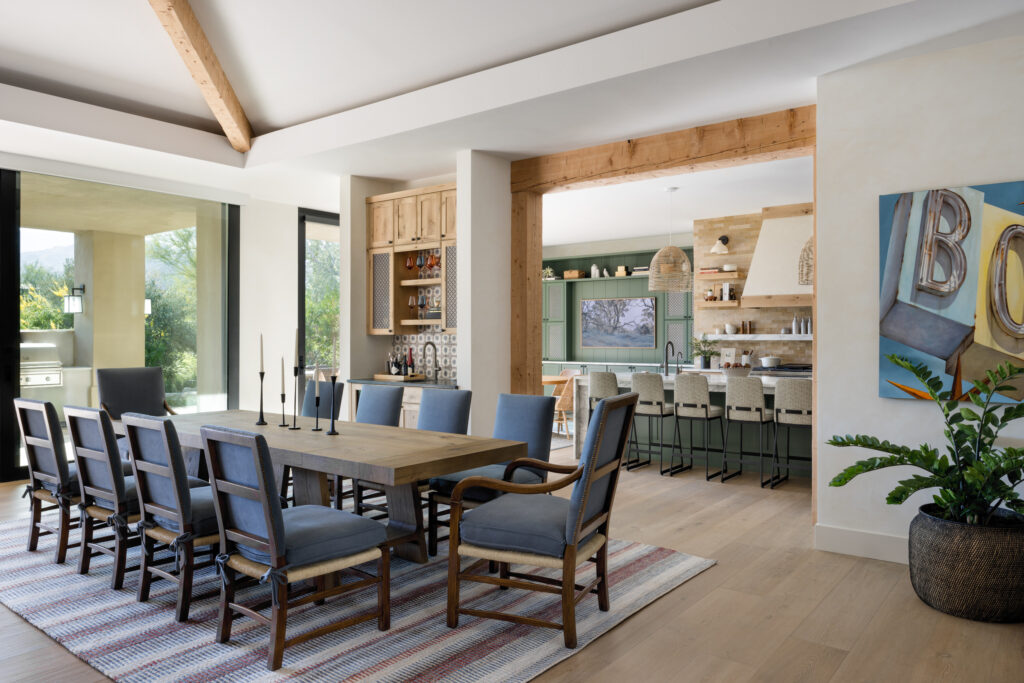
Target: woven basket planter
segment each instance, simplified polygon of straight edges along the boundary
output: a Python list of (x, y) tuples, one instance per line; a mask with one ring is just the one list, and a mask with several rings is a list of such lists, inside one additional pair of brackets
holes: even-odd
[(930, 504), (921, 507), (909, 529), (909, 562), (911, 581), (916, 593), (926, 604), (945, 613), (977, 621), (996, 622), (1024, 622), (1024, 516), (1005, 510), (997, 510), (997, 526), (981, 526), (946, 520), (938, 516), (938, 506)]

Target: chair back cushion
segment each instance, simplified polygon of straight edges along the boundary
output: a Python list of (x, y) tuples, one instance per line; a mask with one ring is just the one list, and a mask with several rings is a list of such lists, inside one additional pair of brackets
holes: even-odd
[[(318, 413), (321, 419), (331, 419), (331, 383), (327, 381), (319, 381), (320, 391), (320, 404), (318, 409), (316, 405), (315, 396), (316, 383), (309, 380), (306, 384), (301, 413), (305, 417), (316, 417)], [(340, 410), (344, 386), (344, 382), (337, 382), (334, 389), (334, 419), (338, 417)]]
[(214, 426), (203, 426), (201, 432), (222, 542), (222, 552), (230, 553), (236, 550), (243, 556), (258, 562), (265, 562), (269, 554), (273, 566), (283, 566), (285, 551), (284, 525), (279, 495), (276, 489), (271, 458), (265, 438), (257, 433)]
[(640, 403), (643, 404), (665, 403), (664, 383), (661, 375), (653, 373), (644, 372), (632, 374), (632, 391), (638, 394)]
[[(132, 458), (135, 480), (143, 518), (151, 521), (153, 516), (146, 509), (146, 504), (156, 504), (174, 512), (182, 524), (191, 525), (193, 520), (190, 490), (186, 466), (175, 427), (172, 421), (165, 417), (153, 417), (135, 413), (123, 413), (122, 418)], [(158, 522), (165, 525), (170, 516), (159, 514)], [(156, 466), (158, 471), (151, 470), (146, 465)]]
[[(498, 398), (493, 438), (525, 442), (528, 447), (527, 458), (549, 461), (556, 398), (532, 395), (500, 394)], [(532, 468), (528, 469), (546, 480), (546, 472)]]
[(69, 485), (69, 471), (59, 419), (55, 408), (52, 403), (30, 399), (14, 398), (14, 405), (25, 446), (30, 479), (34, 489), (41, 487), (45, 483), (53, 485), (55, 490), (77, 496), (77, 491), (65, 491)]
[(618, 383), (617, 376), (612, 372), (591, 372), (588, 376), (590, 398), (598, 400), (614, 396), (618, 394)]
[(802, 425), (810, 425), (812, 421), (812, 409), (813, 405), (812, 390), (812, 380), (808, 379), (788, 378), (780, 378), (776, 383), (774, 398), (774, 409), (777, 422), (781, 424)]
[(82, 504), (108, 507), (112, 506), (118, 510), (130, 503), (126, 496), (126, 485), (117, 441), (109, 415), (103, 410), (65, 406), (64, 410), (70, 435), (81, 488)]
[(134, 368), (107, 368), (95, 370), (100, 403), (106, 407), (112, 419), (119, 420), (124, 412), (133, 412), (145, 415), (162, 416), (166, 414), (164, 406), (165, 391), (161, 367), (136, 367)]
[(684, 417), (704, 418), (709, 414), (706, 408), (711, 406), (708, 380), (706, 376), (698, 373), (682, 373), (675, 376), (675, 400), (677, 408), (677, 415)]
[(743, 408), (756, 413), (765, 411), (765, 404), (763, 386), (761, 379), (757, 377), (728, 377), (726, 387), (726, 405), (727, 419), (732, 419), (736, 416), (731, 414), (732, 408)]
[[(580, 536), (582, 528), (597, 515), (610, 512), (622, 459), (628, 446), (629, 433), (639, 397), (635, 392), (604, 399), (599, 402), (591, 419), (582, 450), (579, 467), (583, 470), (572, 491), (565, 532), (568, 543), (575, 544), (583, 540)], [(608, 467), (602, 475), (597, 472), (613, 462), (615, 467)]]
[(466, 434), (468, 430), (472, 393), (470, 390), (457, 390), (423, 388), (417, 424), (417, 429), (421, 430), (459, 434)]
[(401, 413), (404, 387), (397, 387), (373, 385), (365, 385), (360, 392), (357, 406), (356, 419), (357, 423), (391, 426), (398, 426)]

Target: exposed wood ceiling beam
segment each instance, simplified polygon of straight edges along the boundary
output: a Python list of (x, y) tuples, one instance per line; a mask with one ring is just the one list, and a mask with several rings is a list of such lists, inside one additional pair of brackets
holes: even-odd
[(251, 126), (233, 89), (187, 0), (148, 0), (171, 39), (211, 110), (223, 129), (232, 147), (239, 152), (249, 152), (253, 135)]
[(803, 107), (682, 130), (516, 161), (511, 166), (511, 192), (527, 191), (540, 193), (633, 181), (649, 178), (758, 162), (810, 155), (814, 153), (816, 137), (815, 104)]

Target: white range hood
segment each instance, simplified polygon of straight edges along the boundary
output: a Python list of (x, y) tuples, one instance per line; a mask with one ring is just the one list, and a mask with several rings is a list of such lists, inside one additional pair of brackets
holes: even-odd
[(771, 306), (812, 306), (813, 285), (799, 285), (799, 264), (801, 251), (813, 234), (814, 215), (800, 215), (791, 217), (767, 218), (763, 220), (742, 294), (742, 305), (750, 307)]

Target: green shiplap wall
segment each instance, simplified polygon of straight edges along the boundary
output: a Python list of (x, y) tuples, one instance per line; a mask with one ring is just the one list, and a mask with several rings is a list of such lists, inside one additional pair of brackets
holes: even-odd
[[(648, 278), (639, 277), (573, 281), (567, 281), (566, 321), (567, 361), (606, 362), (662, 362), (666, 334), (665, 327), (666, 300), (664, 292), (648, 292)], [(581, 347), (580, 330), (580, 301), (584, 299), (650, 297), (656, 298), (656, 349), (585, 349)], [(552, 267), (559, 276), (565, 270), (579, 269), (589, 273), (591, 264), (596, 263), (600, 269), (606, 267), (611, 275), (617, 266), (648, 265), (656, 252), (651, 251), (554, 260), (546, 260), (543, 265)], [(687, 258), (693, 259), (692, 250), (686, 248)], [(688, 356), (688, 349), (679, 348), (675, 351), (681, 351)], [(692, 311), (692, 305), (686, 309)]]

